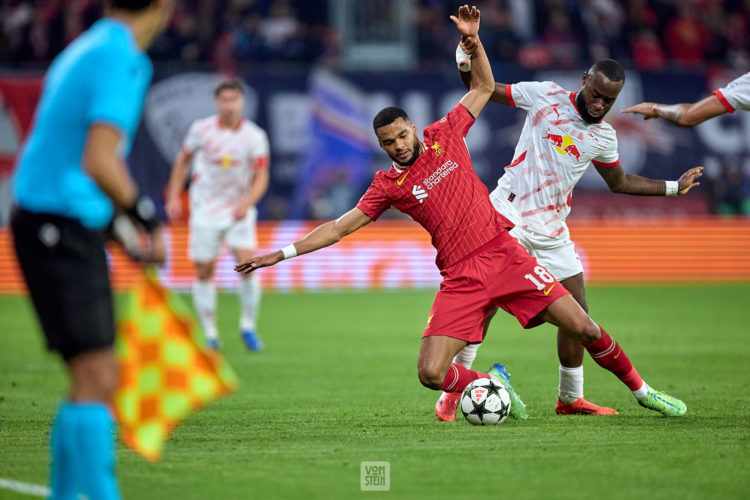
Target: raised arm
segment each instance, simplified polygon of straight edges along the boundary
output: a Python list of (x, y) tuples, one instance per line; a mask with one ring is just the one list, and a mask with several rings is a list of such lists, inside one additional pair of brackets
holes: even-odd
[[(467, 89), (470, 89), (472, 75), (471, 66), (472, 57), (476, 49), (478, 38), (465, 38), (463, 37), (457, 48), (456, 55), (456, 60), (459, 71), (460, 78)], [(493, 92), (490, 97), (490, 101), (496, 102), (507, 106), (511, 106), (507, 93), (510, 89), (510, 85), (497, 82), (495, 82)]]
[(623, 110), (623, 113), (641, 114), (646, 119), (661, 118), (679, 126), (688, 127), (692, 127), (714, 117), (724, 114), (728, 111), (716, 95), (712, 95), (697, 102), (690, 104), (684, 103), (669, 105), (651, 102), (644, 102)]
[(598, 172), (603, 178), (612, 192), (626, 194), (648, 196), (682, 195), (701, 183), (695, 181), (702, 175), (703, 167), (701, 166), (692, 168), (682, 174), (678, 181), (656, 180), (625, 173), (621, 165), (611, 167), (604, 167), (596, 166)]
[(472, 116), (476, 118), (488, 101), (493, 92), (495, 86), (491, 68), (485, 52), (478, 36), (478, 32), (480, 21), (480, 11), (475, 7), (470, 8), (466, 5), (459, 8), (458, 17), (450, 16), (465, 41), (476, 45), (472, 59), (472, 71), (469, 86), (469, 92), (460, 100)]
[(259, 268), (271, 266), (285, 259), (315, 251), (333, 244), (341, 240), (342, 238), (368, 224), (373, 221), (360, 208), (354, 208), (335, 220), (327, 222), (319, 226), (304, 237), (283, 249), (267, 254), (248, 259), (240, 263), (235, 267), (235, 271), (248, 274)]

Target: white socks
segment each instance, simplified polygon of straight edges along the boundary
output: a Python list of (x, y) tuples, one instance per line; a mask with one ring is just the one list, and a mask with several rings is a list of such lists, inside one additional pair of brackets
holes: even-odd
[(218, 334), (215, 315), (216, 307), (216, 289), (212, 281), (201, 281), (196, 279), (193, 284), (193, 301), (206, 337), (210, 340), (217, 340)]
[(252, 274), (250, 277), (243, 277), (238, 291), (240, 302), (241, 311), (240, 320), (240, 329), (243, 331), (255, 331), (256, 327), (256, 318), (259, 306), (261, 294), (261, 289), (258, 277)]
[(583, 367), (581, 366), (573, 368), (570, 368), (559, 365), (559, 394), (558, 396), (561, 402), (565, 404), (571, 404), (583, 396)]
[(647, 396), (649, 392), (651, 392), (652, 388), (644, 381), (642, 387), (635, 391), (632, 391), (633, 395), (639, 400)]
[(478, 349), (481, 344), (468, 344), (454, 357), (453, 362), (461, 365), (468, 369), (470, 369), (477, 354)]

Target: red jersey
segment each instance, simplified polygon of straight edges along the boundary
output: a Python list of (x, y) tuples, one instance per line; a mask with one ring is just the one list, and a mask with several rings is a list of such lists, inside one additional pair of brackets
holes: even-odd
[(394, 163), (390, 169), (378, 171), (368, 190), (356, 206), (374, 221), (391, 206), (408, 215), (424, 227), (432, 237), (432, 244), (437, 250), (436, 266), (442, 270), (457, 262), (495, 238), (504, 230), (511, 229), (514, 224), (496, 211), (490, 201), (488, 191), (474, 171), (464, 138), (475, 120), (460, 102), (445, 117), (424, 129), (424, 151), (412, 166), (402, 169)]

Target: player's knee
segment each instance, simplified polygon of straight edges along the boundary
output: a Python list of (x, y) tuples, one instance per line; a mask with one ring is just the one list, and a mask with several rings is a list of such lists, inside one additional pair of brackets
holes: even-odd
[(588, 317), (588, 321), (582, 322), (582, 323), (578, 331), (578, 338), (582, 344), (587, 345), (596, 341), (601, 337), (601, 332), (599, 327)]
[(200, 267), (196, 266), (196, 270), (195, 277), (200, 281), (210, 281), (213, 277), (213, 269), (209, 267)]
[(582, 344), (587, 345), (599, 339), (601, 334), (598, 326), (587, 314), (581, 314), (580, 316), (573, 319), (566, 327)]
[(421, 383), (426, 387), (432, 389), (439, 389), (442, 385), (445, 378), (446, 370), (436, 365), (430, 365), (420, 364), (418, 371), (418, 376)]

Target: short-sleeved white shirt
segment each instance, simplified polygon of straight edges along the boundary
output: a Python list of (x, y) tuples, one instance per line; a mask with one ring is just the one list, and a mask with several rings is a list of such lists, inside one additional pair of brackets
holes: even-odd
[(601, 167), (613, 167), (619, 165), (616, 134), (611, 125), (605, 122), (590, 124), (583, 120), (575, 104), (575, 94), (564, 89), (553, 82), (523, 82), (506, 86), (506, 94), (511, 105), (527, 110), (527, 116), (517, 145), (512, 163), (505, 168), (505, 172), (490, 195), (492, 202), (499, 211), (517, 225), (532, 233), (543, 237), (557, 239), (569, 239), (569, 233), (565, 220), (569, 213), (573, 188), (591, 163)]
[(183, 151), (195, 155), (193, 159), (190, 192), (191, 213), (190, 218), (191, 225), (229, 226), (233, 222), (232, 209), (248, 189), (256, 170), (268, 168), (269, 152), (269, 145), (266, 133), (254, 123), (244, 119), (232, 130), (221, 126), (217, 114), (197, 121), (192, 124), (183, 143)]
[(732, 81), (724, 87), (714, 91), (714, 94), (717, 96), (728, 112), (732, 113), (737, 109), (750, 110), (750, 72), (747, 73)]

